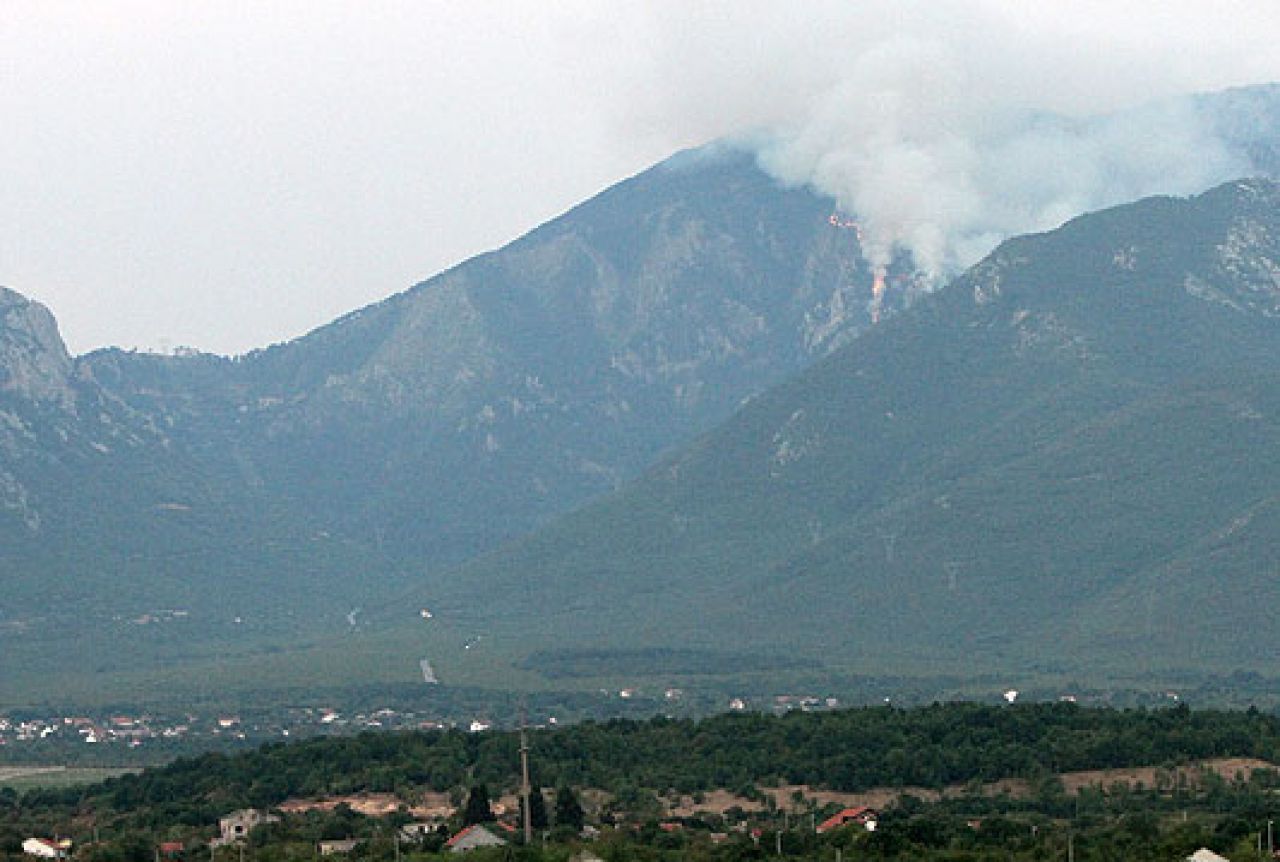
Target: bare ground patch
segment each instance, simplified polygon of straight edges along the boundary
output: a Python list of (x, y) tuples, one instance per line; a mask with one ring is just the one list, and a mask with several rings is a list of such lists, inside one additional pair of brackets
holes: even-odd
[[(1189, 787), (1201, 787), (1206, 775), (1212, 773), (1229, 782), (1248, 777), (1254, 769), (1277, 769), (1274, 764), (1255, 758), (1219, 758), (1170, 769), (1152, 767), (1068, 772), (1059, 775), (1065, 792), (1072, 795), (1089, 786), (1108, 789), (1118, 784), (1136, 787), (1174, 786), (1180, 783)], [(846, 793), (817, 789), (804, 785), (785, 785), (777, 787), (759, 787), (763, 796), (772, 796), (777, 810), (793, 809), (810, 801), (820, 807), (833, 804), (843, 807), (867, 806), (882, 809), (902, 795), (911, 795), (926, 801), (960, 797), (976, 791), (971, 785), (952, 785), (940, 790), (916, 786), (878, 787), (855, 793)], [(691, 817), (698, 813), (722, 814), (735, 806), (748, 813), (765, 810), (766, 802), (747, 799), (724, 790), (717, 790), (703, 794), (701, 803), (686, 795), (671, 801), (670, 814), (675, 817)], [(1006, 779), (981, 785), (976, 790), (984, 796), (1007, 795), (1024, 798), (1033, 794), (1035, 789), (1027, 780)]]
[[(777, 810), (793, 810), (811, 803), (820, 808), (832, 804), (842, 807), (866, 806), (879, 809), (887, 806), (903, 795), (911, 795), (926, 801), (959, 797), (976, 792), (984, 796), (1006, 795), (1024, 798), (1036, 792), (1030, 782), (1020, 779), (1007, 779), (978, 786), (952, 785), (940, 790), (916, 786), (878, 787), (855, 793), (844, 793), (797, 785), (758, 788), (763, 796), (755, 801), (722, 789), (702, 793), (697, 802), (689, 795), (667, 799), (668, 812), (671, 817), (693, 817), (700, 813), (721, 815), (735, 807), (745, 812), (759, 812), (769, 807), (764, 798), (771, 797)], [(1201, 787), (1209, 773), (1229, 782), (1248, 777), (1254, 769), (1277, 769), (1273, 763), (1253, 758), (1218, 758), (1175, 768), (1147, 767), (1069, 772), (1059, 775), (1065, 792), (1072, 795), (1092, 786), (1107, 789), (1119, 785), (1150, 787)], [(447, 794), (426, 792), (411, 803), (392, 793), (366, 793), (347, 796), (289, 800), (279, 805), (280, 811), (296, 813), (312, 810), (332, 810), (342, 803), (367, 816), (382, 817), (406, 807), (412, 816), (423, 819), (446, 817), (454, 812)], [(585, 788), (580, 797), (589, 808), (598, 809), (606, 804), (610, 795)], [(510, 793), (494, 801), (495, 814), (518, 810), (518, 799)]]

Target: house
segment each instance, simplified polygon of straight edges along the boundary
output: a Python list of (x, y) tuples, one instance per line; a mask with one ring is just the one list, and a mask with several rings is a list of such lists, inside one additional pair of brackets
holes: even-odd
[(864, 806), (843, 809), (817, 826), (817, 833), (824, 833), (851, 823), (855, 823), (864, 827), (868, 831), (874, 831), (876, 827), (878, 816), (874, 809)]
[(347, 855), (352, 852), (358, 843), (356, 839), (343, 839), (341, 840), (330, 840), (318, 842), (319, 856)]
[(425, 820), (410, 822), (401, 827), (399, 831), (399, 839), (403, 842), (415, 843), (421, 842), (431, 835), (435, 834), (448, 818), (434, 818)]
[(481, 824), (474, 824), (463, 829), (448, 840), (445, 845), (448, 851), (452, 853), (466, 852), (483, 846), (501, 846), (506, 843), (503, 839)]
[(1230, 861), (1206, 848), (1202, 847), (1186, 858), (1188, 862), (1228, 862)]
[(219, 820), (220, 835), (211, 842), (212, 847), (222, 846), (239, 842), (245, 839), (251, 830), (263, 824), (278, 822), (279, 817), (254, 809), (243, 809), (232, 812)]
[(71, 840), (52, 841), (35, 837), (25, 839), (22, 846), (24, 854), (40, 858), (59, 859), (67, 859), (72, 845)]
[(168, 860), (179, 860), (184, 857), (185, 847), (182, 842), (161, 842), (157, 848), (157, 858)]

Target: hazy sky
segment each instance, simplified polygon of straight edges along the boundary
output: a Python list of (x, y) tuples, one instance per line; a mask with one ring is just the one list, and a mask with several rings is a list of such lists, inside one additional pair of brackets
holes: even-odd
[[(768, 129), (786, 136), (785, 165), (796, 180), (819, 181), (825, 154), (846, 155), (856, 113), (875, 110), (878, 124), (929, 153), (967, 158), (977, 129), (1012, 106), (1078, 113), (1103, 111), (1170, 94), (1280, 78), (1280, 4), (1273, 0), (1197, 2), (1065, 2), (917, 0), (698, 3), (691, 0), (564, 2), (381, 0), (54, 2), (7, 2), (0, 26), (0, 282), (52, 307), (74, 352), (108, 344), (165, 349), (184, 344), (231, 354), (291, 337), (504, 242), (676, 149), (723, 135)], [(878, 149), (857, 149), (865, 175)], [(868, 80), (885, 96), (867, 105)]]

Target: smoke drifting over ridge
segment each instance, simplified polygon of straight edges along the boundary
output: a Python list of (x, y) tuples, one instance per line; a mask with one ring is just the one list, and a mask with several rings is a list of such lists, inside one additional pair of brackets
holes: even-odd
[(1153, 194), (1189, 194), (1256, 171), (1239, 139), (1225, 139), (1218, 120), (1185, 94), (1280, 77), (1271, 41), (1280, 35), (1280, 17), (1231, 2), (1210, 11), (1174, 4), (1129, 3), (1120, 12), (1095, 3), (1074, 3), (1052, 13), (1003, 2), (903, 2), (889, 4), (806, 4), (804, 20), (762, 7), (725, 21), (709, 15), (693, 36), (676, 35), (663, 59), (674, 70), (663, 87), (675, 95), (665, 106), (678, 123), (739, 139), (758, 153), (761, 166), (786, 183), (807, 185), (832, 197), (861, 223), (864, 251), (874, 266), (886, 267), (896, 252), (908, 252), (923, 272), (938, 277), (972, 264), (1009, 235), (1047, 229), (1079, 213)]
[[(526, 232), (596, 192), (681, 150), (727, 139), (749, 142), (776, 175), (833, 192), (873, 230), (875, 255), (905, 243), (929, 266), (940, 269), (970, 260), (1004, 234), (1042, 227), (1077, 211), (1150, 192), (1192, 191), (1233, 171), (1241, 159), (1181, 108), (1154, 111), (1157, 129), (1121, 119), (1134, 106), (1184, 94), (1280, 80), (1280, 11), (1275, 0), (1157, 0), (1029, 2), (1018, 0), (636, 0), (512, 3), (507, 0), (280, 0), (266, 4), (140, 0), (93, 3), (10, 3), (1, 35), (0, 113), (17, 118), (0, 138), (0, 282), (52, 307), (73, 352), (110, 344), (128, 347), (190, 345), (234, 354), (292, 337)], [(1266, 164), (1280, 166), (1280, 143), (1272, 141)], [(1243, 120), (1236, 140), (1264, 126)]]
[(865, 234), (864, 250), (873, 264), (887, 267), (895, 251), (910, 252), (917, 266), (934, 277), (971, 265), (1009, 235), (1047, 229), (1083, 212), (1155, 194), (1189, 194), (1255, 171), (1245, 154), (1218, 136), (1211, 122), (1186, 102), (1168, 102), (1129, 112), (1081, 121), (1029, 114), (994, 117), (947, 117), (941, 126), (934, 117), (912, 115), (933, 108), (924, 98), (910, 99), (874, 90), (840, 99), (840, 110), (854, 128), (820, 122), (783, 135), (759, 146), (760, 164), (788, 183), (804, 183), (835, 198), (845, 211), (857, 214)]

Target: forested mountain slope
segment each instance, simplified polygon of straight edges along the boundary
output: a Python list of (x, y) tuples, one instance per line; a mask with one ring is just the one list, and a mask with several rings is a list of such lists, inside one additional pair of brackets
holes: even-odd
[[(741, 401), (845, 342), (868, 323), (871, 276), (852, 231), (831, 225), (832, 203), (808, 191), (782, 188), (741, 152), (714, 148), (683, 154), (615, 187), (515, 242), (299, 339), (236, 359), (197, 354), (158, 356), (110, 350), (69, 358), (48, 311), (6, 290), (0, 352), (0, 554), (8, 590), (0, 600), (0, 634), (21, 670), (66, 660), (43, 645), (54, 631), (107, 632), (112, 644), (81, 647), (99, 669), (137, 661), (140, 644), (152, 643), (172, 663), (200, 643), (345, 629), (360, 622), (359, 611), (580, 503), (635, 476), (661, 452), (726, 418)], [(178, 610), (183, 629), (130, 622)], [(904, 300), (910, 274), (897, 270), (896, 306)]]
[[(1157, 272), (1153, 247), (1173, 261), (1211, 241), (1254, 254), (1268, 238), (1200, 221), (1160, 223), (1089, 270), (1086, 245), (1022, 245), (1047, 258), (997, 257), (944, 297), (976, 291), (993, 298), (978, 304), (940, 297), (900, 315), (928, 286), (903, 258), (889, 266), (883, 326), (870, 332), (873, 278), (852, 215), (807, 189), (779, 186), (743, 151), (715, 146), (682, 154), (614, 187), (514, 242), (298, 339), (234, 359), (193, 353), (165, 357), (112, 350), (70, 357), (47, 310), (10, 290), (0, 294), (0, 676), (45, 687), (53, 674), (132, 670), (141, 685), (148, 668), (338, 638), (423, 603), (460, 622), (531, 632), (522, 608), (539, 607), (541, 632), (565, 626), (591, 645), (649, 644), (668, 635), (699, 644), (746, 641), (759, 629), (767, 646), (857, 658), (883, 649), (920, 658), (948, 637), (961, 654), (1022, 654), (1033, 633), (1066, 624), (1041, 612), (1046, 602), (1072, 600), (1093, 608), (1069, 635), (1102, 645), (1126, 632), (1171, 638), (1189, 656), (1179, 609), (1203, 599), (1192, 571), (1228, 569), (1266, 589), (1269, 466), (1248, 460), (1270, 443), (1266, 274), (1186, 258), (1187, 272)], [(1162, 476), (1204, 457), (1202, 485), (1111, 499), (1084, 480), (1051, 492), (1037, 478), (1053, 475), (1037, 421), (1083, 477), (1098, 452), (1134, 447), (1142, 476)], [(1276, 172), (1280, 89), (1270, 86), (1202, 96), (1192, 108), (1262, 172)], [(453, 569), (616, 489), (725, 420), (730, 423), (620, 498), (470, 569)], [(1183, 309), (1115, 286), (1179, 280)], [(729, 420), (743, 403), (843, 347), (848, 352)], [(1039, 284), (1025, 305), (1011, 306), (982, 279)], [(1258, 423), (1233, 426), (1212, 404), (1215, 396), (1236, 399)], [(1009, 540), (990, 544), (982, 511), (994, 494)], [(1202, 529), (1229, 509), (1231, 546), (1219, 548)], [(1048, 526), (1041, 490), (1063, 506), (1065, 542)], [(1245, 636), (1205, 637), (1211, 652), (1247, 649)], [(1190, 423), (1200, 431), (1151, 444), (1151, 432)], [(1097, 533), (1075, 532), (1080, 511), (1098, 510)], [(1112, 551), (1138, 534), (1149, 553)], [(1016, 590), (1003, 580), (1013, 570), (1031, 572)], [(1110, 415), (1092, 435), (1070, 428)]]
[(1280, 187), (1266, 180), (1234, 182), (1192, 199), (1157, 198), (1082, 217), (1051, 233), (1010, 240), (965, 276), (866, 334), (819, 365), (754, 400), (719, 429), (663, 462), (630, 488), (468, 567), (449, 583), (471, 599), (465, 624), (499, 639), (550, 650), (611, 645), (769, 651), (861, 668), (906, 667), (959, 670), (1265, 666), (1280, 644), (1268, 610), (1279, 599), (1280, 447)]

